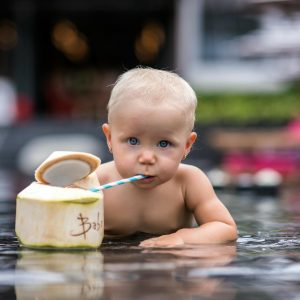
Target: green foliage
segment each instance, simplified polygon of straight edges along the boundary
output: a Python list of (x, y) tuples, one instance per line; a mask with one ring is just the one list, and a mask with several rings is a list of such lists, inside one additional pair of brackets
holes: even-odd
[(277, 93), (243, 93), (208, 93), (206, 94), (198, 92), (198, 106), (196, 114), (196, 118), (199, 123), (206, 124), (228, 123), (232, 124), (243, 125), (262, 122), (279, 123), (285, 122), (293, 118), (297, 115), (300, 116), (300, 87), (293, 87), (283, 92)]

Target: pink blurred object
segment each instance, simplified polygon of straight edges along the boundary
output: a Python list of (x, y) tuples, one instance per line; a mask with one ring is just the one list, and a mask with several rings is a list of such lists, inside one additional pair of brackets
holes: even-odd
[(243, 172), (252, 172), (253, 170), (253, 162), (251, 154), (242, 152), (235, 151), (229, 153), (224, 156), (223, 161), (223, 167), (226, 171), (230, 173), (237, 174)]
[(253, 165), (254, 171), (258, 171), (262, 169), (269, 168), (275, 170), (284, 176), (289, 176), (295, 174), (299, 171), (299, 162), (297, 157), (294, 152), (266, 151), (264, 152), (258, 152), (253, 154)]
[(300, 119), (296, 119), (292, 121), (287, 125), (287, 132), (289, 133), (292, 138), (300, 140)]
[(284, 176), (289, 176), (300, 172), (300, 156), (296, 152), (286, 151), (287, 152), (279, 151), (258, 151), (249, 153), (245, 152), (231, 152), (225, 155), (223, 159), (223, 168), (228, 172), (232, 174), (237, 174), (246, 172), (253, 173), (266, 168), (275, 170)]

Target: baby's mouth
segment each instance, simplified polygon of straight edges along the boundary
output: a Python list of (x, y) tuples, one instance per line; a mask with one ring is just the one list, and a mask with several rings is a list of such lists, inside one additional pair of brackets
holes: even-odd
[(140, 181), (143, 183), (151, 183), (155, 178), (155, 176), (149, 175), (145, 175), (145, 178)]
[(156, 176), (150, 175), (141, 174), (146, 177), (140, 180), (142, 182), (148, 183), (153, 181), (155, 177)]
[(152, 175), (140, 174), (142, 173), (136, 175), (139, 175), (144, 176), (144, 179), (154, 177), (156, 176)]

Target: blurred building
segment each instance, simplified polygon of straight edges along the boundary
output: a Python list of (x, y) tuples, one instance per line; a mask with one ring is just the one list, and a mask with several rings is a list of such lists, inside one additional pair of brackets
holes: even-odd
[(221, 1), (215, 0), (193, 0), (191, 1), (179, 1), (179, 18), (178, 22), (180, 29), (176, 47), (178, 54), (176, 62), (179, 69), (183, 72), (185, 77), (197, 87), (208, 90), (255, 91), (277, 91), (284, 87), (286, 83), (300, 78), (300, 2), (296, 0), (225, 0)]
[(13, 82), (16, 88), (19, 111), (16, 115), (24, 119), (29, 118), (33, 115), (57, 117), (99, 118), (105, 116), (105, 109), (111, 86), (119, 73), (138, 65), (148, 66), (177, 71), (197, 88), (212, 90), (256, 90), (271, 91), (280, 88), (287, 82), (300, 77), (300, 46), (298, 37), (300, 30), (300, 6), (297, 0), (268, 1), (242, 0), (153, 0), (149, 1), (129, 0), (124, 1), (112, 0), (55, 0), (49, 1), (27, 0), (4, 1), (1, 7), (0, 18), (0, 74)]

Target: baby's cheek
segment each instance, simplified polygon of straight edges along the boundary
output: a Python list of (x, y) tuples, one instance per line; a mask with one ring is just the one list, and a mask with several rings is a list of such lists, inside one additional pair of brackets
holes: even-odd
[(161, 168), (161, 172), (162, 174), (165, 178), (167, 180), (173, 177), (178, 169), (179, 164), (173, 161), (171, 162), (165, 163), (163, 167)]
[(127, 159), (115, 159), (115, 164), (118, 171), (123, 178), (129, 177), (134, 175), (132, 173), (133, 169), (133, 165), (132, 161), (131, 161)]

